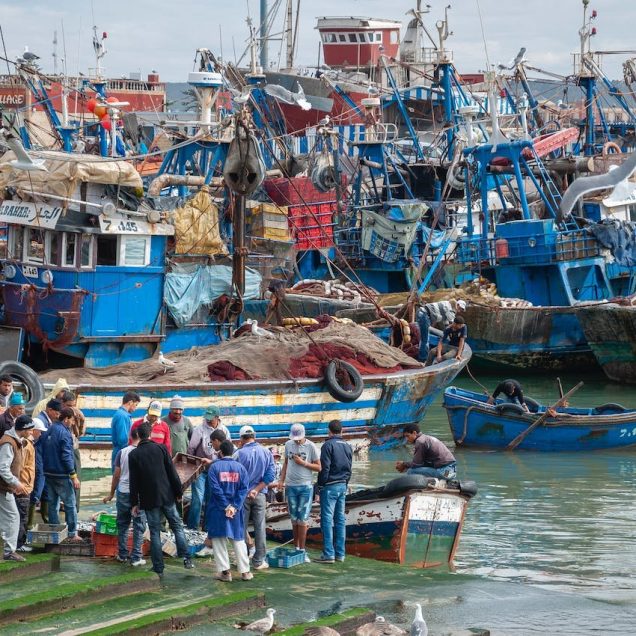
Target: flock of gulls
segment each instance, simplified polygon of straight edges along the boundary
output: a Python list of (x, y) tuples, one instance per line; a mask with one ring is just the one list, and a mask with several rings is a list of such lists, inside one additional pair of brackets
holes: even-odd
[[(421, 605), (415, 604), (416, 609), (414, 618), (409, 631), (388, 622), (381, 616), (377, 616), (375, 621), (360, 626), (356, 631), (356, 636), (428, 636), (428, 627), (423, 617)], [(271, 632), (274, 626), (274, 616), (276, 611), (273, 607), (266, 610), (266, 616), (243, 627), (245, 631), (263, 635)], [(340, 636), (340, 632), (330, 627), (319, 626), (308, 628), (305, 632), (306, 636)]]

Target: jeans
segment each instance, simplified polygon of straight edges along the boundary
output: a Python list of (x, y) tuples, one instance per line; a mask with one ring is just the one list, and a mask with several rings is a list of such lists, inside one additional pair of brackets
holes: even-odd
[(75, 490), (69, 477), (60, 478), (56, 477), (51, 477), (47, 475), (45, 478), (49, 505), (49, 523), (53, 525), (59, 524), (59, 510), (60, 500), (64, 503), (65, 518), (68, 529), (68, 537), (74, 537), (77, 533), (77, 515)]
[(24, 545), (27, 539), (27, 521), (30, 502), (30, 495), (23, 496), (19, 496), (15, 496), (16, 503), (20, 517), (20, 523), (17, 544), (18, 548)]
[(152, 570), (158, 574), (162, 574), (164, 569), (164, 563), (160, 533), (161, 531), (161, 512), (165, 516), (174, 535), (177, 549), (177, 555), (181, 558), (188, 558), (188, 545), (185, 536), (183, 524), (176, 508), (175, 502), (172, 504), (145, 510), (148, 526), (150, 531)]
[(321, 528), (323, 539), (323, 558), (333, 559), (337, 558), (344, 559), (345, 553), (346, 520), (345, 515), (345, 503), (347, 484), (343, 482), (327, 485), (321, 488), (320, 493), (321, 521)]
[[(458, 347), (453, 346), (444, 344), (442, 347), (442, 362), (455, 358), (458, 352)], [(425, 366), (430, 366), (437, 363), (437, 347), (432, 347), (429, 352), (426, 361)]]
[(138, 516), (132, 516), (132, 507), (130, 499), (130, 494), (117, 491), (116, 507), (117, 515), (118, 545), (118, 554), (121, 559), (129, 559), (128, 545), (129, 529), (132, 520), (133, 528), (133, 537), (132, 550), (130, 554), (130, 558), (132, 562), (139, 561), (142, 557), (142, 552), (143, 536), (146, 526), (146, 518), (144, 512), (140, 511)]
[(407, 474), (414, 474), (441, 479), (454, 479), (456, 476), (456, 463), (452, 463), (438, 468), (424, 466), (418, 467), (412, 467), (407, 470)]
[(198, 530), (200, 526), (202, 508), (207, 499), (207, 482), (208, 474), (206, 470), (191, 484), (191, 501), (187, 521), (187, 525), (189, 529)]
[(265, 509), (266, 511), (266, 499), (265, 494), (259, 493), (254, 499), (246, 498), (243, 510), (245, 530), (247, 534), (250, 518), (253, 524), (254, 533), (255, 551), (253, 562), (255, 566), (260, 565), (266, 558)]
[(313, 499), (313, 487), (310, 485), (306, 486), (301, 485), (297, 486), (286, 486), (286, 493), (289, 512), (292, 523), (306, 523), (310, 515)]

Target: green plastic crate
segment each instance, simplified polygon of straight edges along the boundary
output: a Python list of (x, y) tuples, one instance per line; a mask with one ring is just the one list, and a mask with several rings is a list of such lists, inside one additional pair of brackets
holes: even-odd
[(116, 515), (105, 513), (100, 513), (97, 518), (95, 531), (100, 534), (113, 535), (118, 535), (117, 526)]

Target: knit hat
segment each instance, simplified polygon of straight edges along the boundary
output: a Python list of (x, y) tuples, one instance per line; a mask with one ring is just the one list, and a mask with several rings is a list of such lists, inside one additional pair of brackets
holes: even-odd
[(46, 408), (60, 412), (63, 407), (62, 402), (56, 399), (52, 399), (47, 402), (46, 407)]
[(9, 406), (16, 406), (20, 405), (22, 406), (26, 404), (22, 393), (14, 392), (13, 392), (9, 400)]
[(162, 410), (162, 406), (160, 402), (158, 401), (151, 401), (148, 408), (148, 415), (161, 416)]
[(26, 415), (22, 415), (15, 419), (14, 427), (16, 431), (29, 430), (33, 429), (35, 425), (34, 424), (33, 420), (30, 416)]
[(210, 421), (215, 418), (220, 416), (220, 408), (214, 405), (210, 405), (206, 410), (204, 414), (204, 418), (208, 421)]
[(183, 410), (185, 405), (182, 397), (178, 395), (175, 395), (171, 401), (169, 407), (171, 409), (179, 409)]

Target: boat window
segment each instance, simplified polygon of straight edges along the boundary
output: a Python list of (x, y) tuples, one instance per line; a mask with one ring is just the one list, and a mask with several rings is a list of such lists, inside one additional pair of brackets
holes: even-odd
[(375, 35), (375, 41), (377, 42), (381, 42), (382, 40), (382, 36), (381, 32), (376, 32)]
[(117, 235), (97, 235), (97, 257), (96, 264), (99, 266), (117, 266)]
[(60, 265), (60, 255), (62, 247), (61, 245), (63, 233), (57, 232), (46, 232), (46, 262), (50, 265)]
[(398, 42), (398, 31), (394, 30), (390, 31), (390, 43), (393, 44), (397, 44)]
[(326, 34), (328, 35), (328, 42), (333, 43), (334, 43), (337, 41), (337, 37), (335, 33)]
[(81, 234), (80, 239), (80, 266), (83, 268), (91, 268), (93, 264), (93, 239), (92, 235), (88, 234)]
[(18, 260), (22, 260), (23, 255), (24, 233), (24, 228), (22, 227), (14, 226), (9, 228), (9, 258)]
[(344, 34), (339, 34), (339, 41), (342, 42), (346, 42), (346, 35)]
[(365, 42), (366, 40), (366, 35), (367, 34), (362, 33), (358, 34), (358, 41), (361, 42)]
[(149, 250), (149, 237), (131, 236), (122, 236), (120, 244), (120, 254), (119, 265), (128, 266), (143, 266), (148, 264)]
[(63, 234), (62, 261), (61, 265), (64, 267), (74, 267), (76, 262), (76, 253), (77, 235), (74, 233), (67, 232)]
[(369, 42), (373, 42), (374, 40), (374, 33), (367, 33), (367, 41)]
[(353, 33), (349, 33), (348, 36), (349, 42), (356, 42), (357, 40), (357, 34)]
[(45, 231), (38, 228), (28, 228), (25, 242), (26, 252), (24, 260), (26, 262), (38, 264), (44, 264), (45, 250)]

